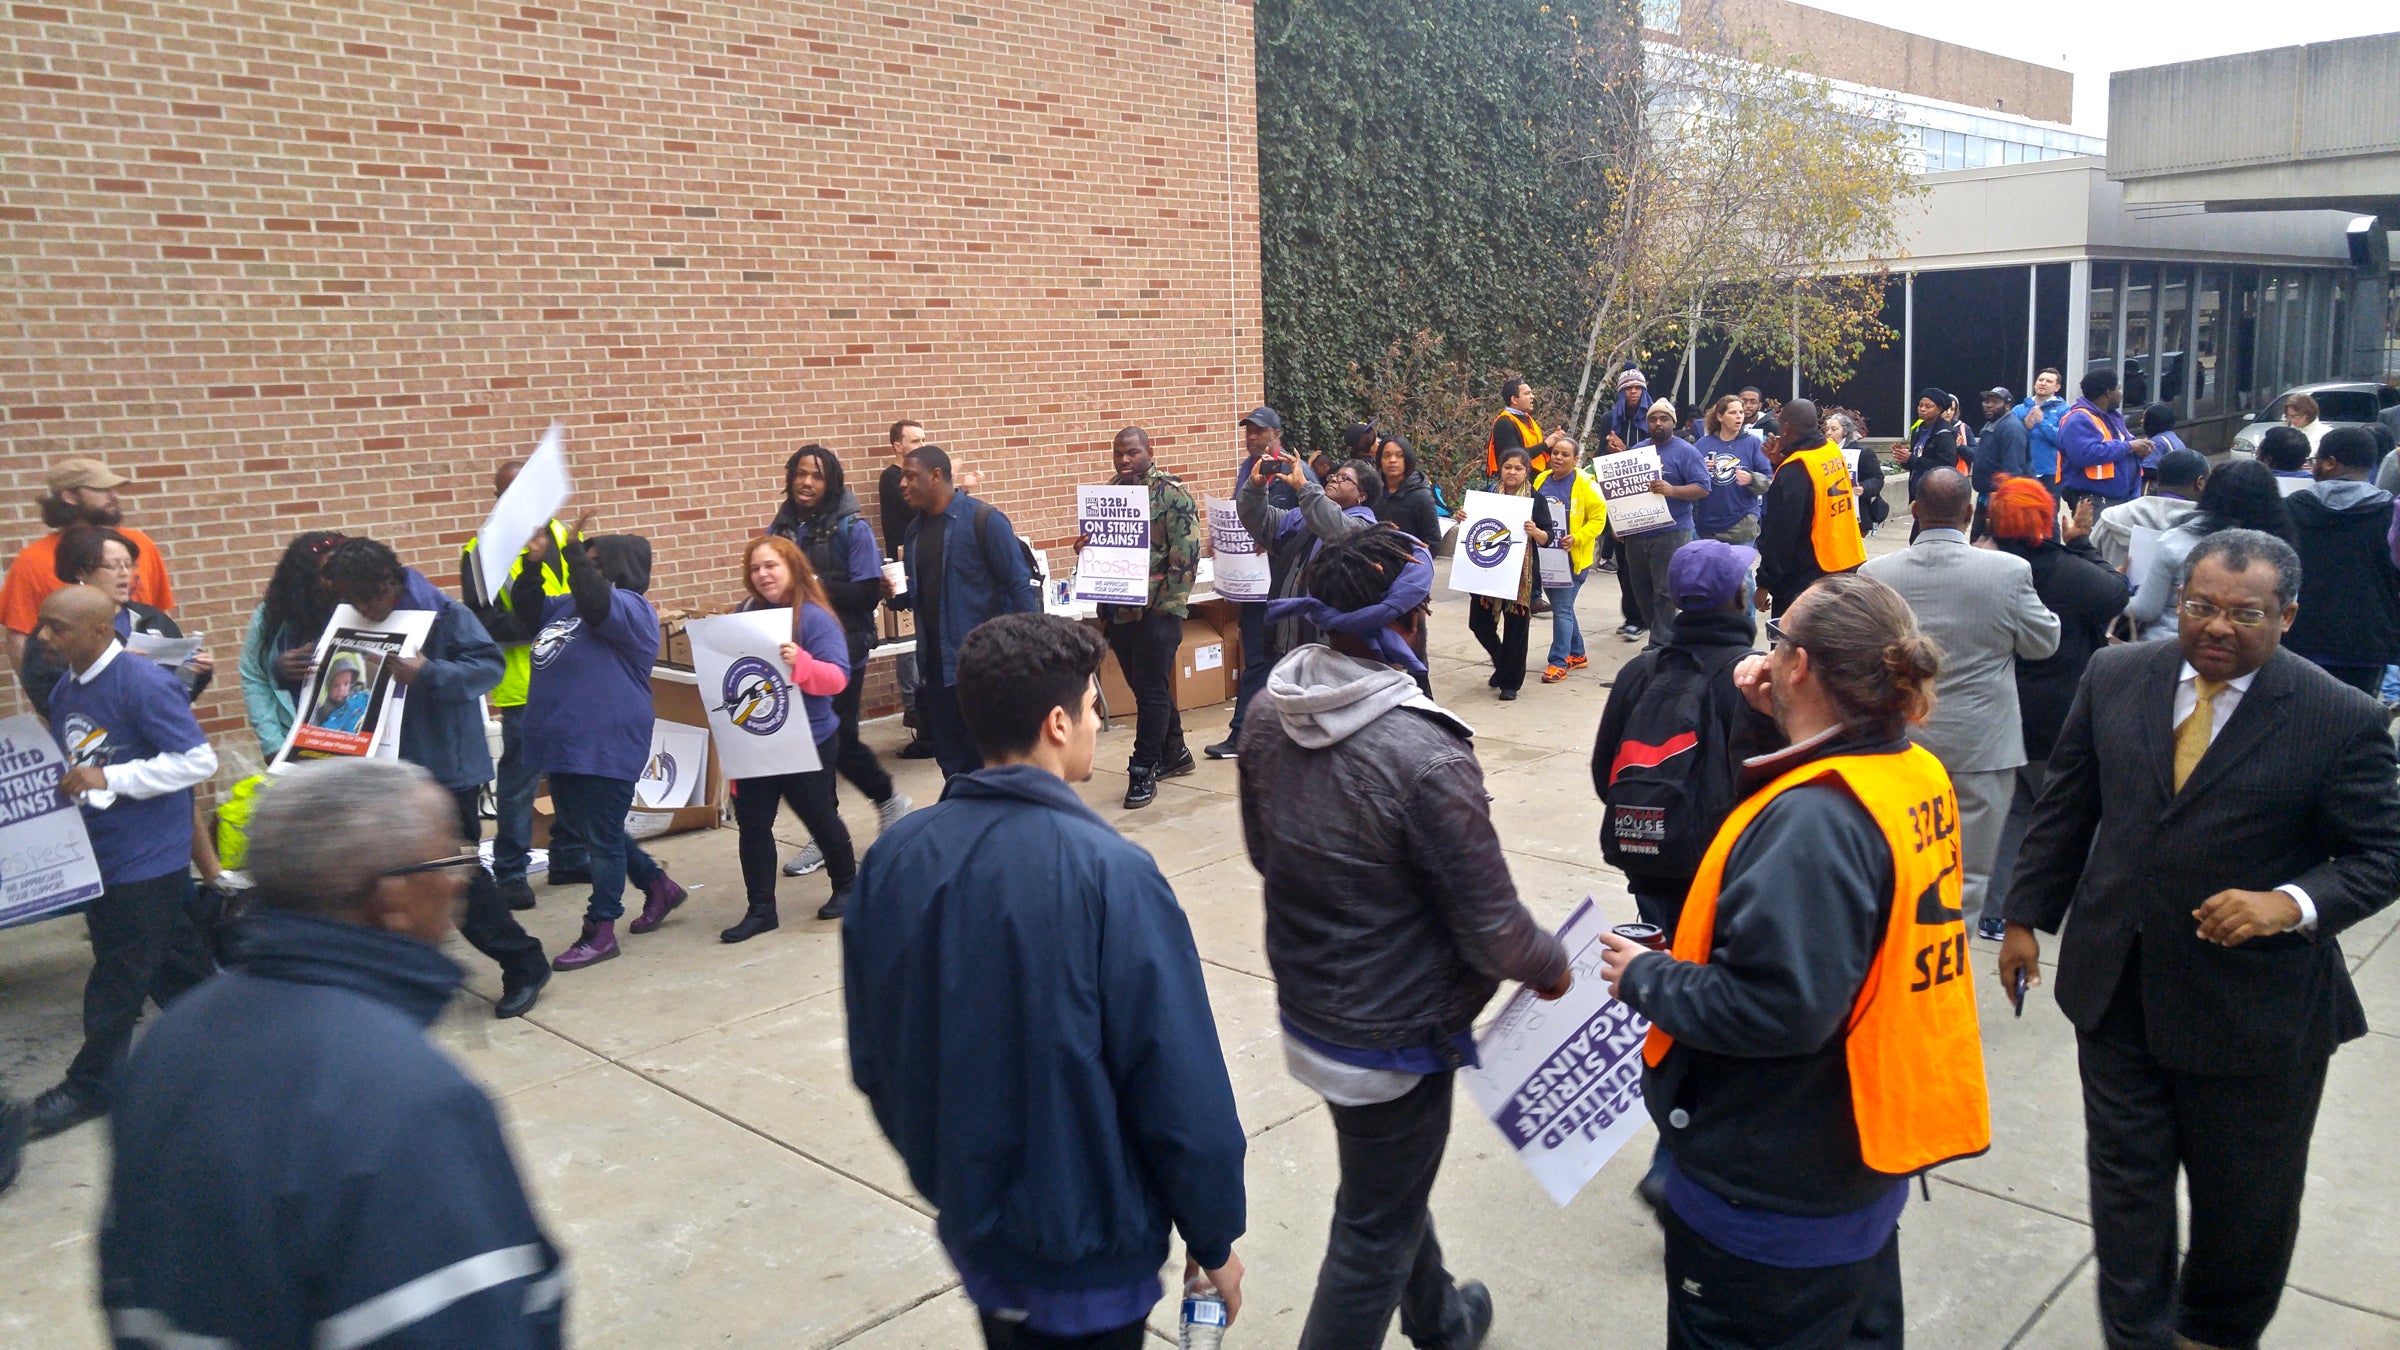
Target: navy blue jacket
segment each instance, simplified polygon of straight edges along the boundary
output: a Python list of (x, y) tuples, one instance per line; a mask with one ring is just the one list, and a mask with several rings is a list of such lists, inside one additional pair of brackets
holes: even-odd
[(406, 569), (405, 594), (396, 609), (434, 611), (436, 616), (421, 652), (426, 663), (413, 685), (407, 687), (406, 709), (402, 719), (400, 757), (427, 770), (443, 788), (454, 790), (490, 782), (495, 769), (485, 734), (481, 698), (498, 685), (505, 671), (504, 656), (479, 619), (464, 605), (448, 597), (415, 569)]
[(1153, 859), (1094, 814), (1062, 780), (1036, 767), (988, 768), (950, 780), (942, 802), (898, 821), (868, 850), (842, 930), (852, 1075), (921, 1192), (936, 1204), (944, 1244), (975, 1269), (1033, 1289), (1066, 1290), (1117, 1287), (1153, 1276), (1167, 1259), (1170, 1222), (1205, 1269), (1222, 1265), (1245, 1225), (1245, 1145), (1188, 922)]
[(1975, 441), (1971, 461), (1971, 483), (1976, 493), (1987, 498), (1996, 486), (1996, 475), (2029, 476), (2032, 471), (2028, 433), (2016, 414), (2004, 413), (1999, 417), (1986, 423)]
[[(907, 609), (921, 593), (919, 577), (920, 539), (926, 528), (941, 528), (943, 533), (943, 575), (940, 581), (939, 652), (918, 652), (922, 677), (938, 685), (954, 685), (957, 649), (967, 634), (986, 619), (1013, 612), (1041, 612), (1042, 602), (1008, 516), (959, 492), (940, 516), (919, 514), (907, 527), (901, 552), (909, 585), (905, 594), (895, 598), (895, 606)], [(976, 527), (979, 515), (986, 521), (980, 535)]]
[(490, 1100), (423, 1035), (459, 983), (460, 970), (431, 945), (359, 925), (275, 910), (245, 919), (232, 967), (179, 999), (140, 1041), (123, 1071), (113, 1115), (110, 1192), (98, 1243), (102, 1297), (116, 1345), (124, 1349), (190, 1342), (278, 1350), (327, 1346), (528, 1348), (560, 1346), (565, 1281), (559, 1257), (532, 1214)]

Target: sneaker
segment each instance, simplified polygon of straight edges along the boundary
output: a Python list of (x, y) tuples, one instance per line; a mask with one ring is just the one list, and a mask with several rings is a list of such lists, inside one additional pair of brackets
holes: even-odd
[(735, 924), (721, 931), (720, 941), (727, 944), (741, 943), (756, 935), (779, 928), (779, 916), (775, 904), (749, 906), (743, 918)]
[(1604, 559), (1597, 564), (1598, 571), (1613, 574), (1618, 570), (1617, 564), (1612, 560)]
[(1568, 676), (1568, 668), (1556, 665), (1548, 665), (1541, 676), (1543, 682), (1555, 684), (1564, 681)]
[(620, 951), (614, 931), (614, 921), (596, 921), (587, 919), (584, 923), (578, 940), (552, 961), (552, 969), (559, 971), (577, 970), (618, 957)]
[(1196, 769), (1196, 763), (1187, 746), (1179, 749), (1161, 764), (1154, 776), (1159, 779), (1173, 778), (1192, 774)]
[(62, 1083), (38, 1095), (31, 1106), (28, 1133), (31, 1140), (46, 1139), (105, 1114), (105, 1108), (89, 1100), (74, 1088)]
[(1994, 942), (2001, 942), (2005, 937), (2005, 922), (2002, 918), (1985, 917), (1978, 920), (1977, 935), (1982, 939)]
[(1459, 1300), (1466, 1317), (1467, 1325), (1464, 1338), (1454, 1342), (1459, 1350), (1476, 1350), (1484, 1344), (1494, 1320), (1493, 1301), (1487, 1286), (1482, 1281), (1468, 1280), (1457, 1285)]
[(0, 1193), (4, 1193), (15, 1181), (20, 1171), (23, 1153), (30, 1131), (30, 1111), (25, 1105), (5, 1097), (0, 1097)]
[(1129, 784), (1123, 803), (1124, 809), (1131, 810), (1140, 809), (1151, 805), (1157, 797), (1154, 775), (1146, 771), (1135, 771), (1129, 777)]
[(1577, 654), (1567, 657), (1566, 668), (1571, 671), (1587, 668), (1590, 664), (1587, 656), (1583, 654)]
[(500, 897), (511, 911), (526, 911), (537, 907), (537, 898), (529, 882), (521, 877), (508, 881), (498, 883), (497, 888)]
[(1205, 756), (1213, 760), (1229, 760), (1238, 758), (1238, 735), (1229, 734), (1227, 738), (1219, 742), (1206, 746), (1203, 751)]
[(834, 891), (830, 897), (816, 912), (816, 919), (821, 920), (838, 920), (844, 916), (850, 893), (846, 891)]
[[(913, 809), (913, 802), (905, 795), (895, 791), (893, 795), (876, 805), (879, 832), (890, 828)], [(795, 855), (794, 862), (798, 863), (800, 855)], [(808, 848), (815, 849), (813, 842)], [(790, 873), (797, 876), (805, 873)], [(818, 856), (821, 863), (821, 849)]]
[(662, 871), (654, 882), (642, 887), (646, 898), (641, 914), (628, 926), (633, 934), (644, 934), (655, 930), (673, 910), (681, 905), (688, 896), (687, 890)]
[(914, 738), (896, 754), (899, 758), (910, 760), (934, 759), (934, 751), (921, 734)]
[(1634, 642), (1642, 640), (1645, 635), (1646, 631), (1642, 625), (1627, 623), (1617, 628), (1617, 634), (1624, 640), (1628, 642)]
[(803, 876), (821, 869), (825, 862), (822, 850), (818, 844), (812, 841), (800, 848), (781, 868), (783, 875), (791, 877)]

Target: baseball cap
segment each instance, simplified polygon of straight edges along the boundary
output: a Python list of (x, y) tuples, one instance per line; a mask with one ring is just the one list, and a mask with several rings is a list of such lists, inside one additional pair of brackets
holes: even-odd
[(1983, 391), (1981, 397), (1985, 399), (1997, 399), (2005, 403), (2014, 403), (2014, 397), (2010, 390), (2002, 386), (1995, 386)]
[(115, 473), (99, 461), (88, 458), (70, 458), (58, 462), (49, 468), (45, 479), (48, 490), (53, 493), (76, 489), (111, 489), (127, 483), (129, 479)]
[(1668, 569), (1669, 588), (1680, 609), (1704, 610), (1724, 607), (1739, 598), (1743, 585), (1759, 556), (1754, 548), (1731, 544), (1714, 539), (1700, 539), (1679, 547), (1671, 557)]
[(1279, 414), (1270, 407), (1261, 405), (1241, 419), (1240, 425), (1253, 426), (1270, 430), (1283, 430), (1283, 422)]

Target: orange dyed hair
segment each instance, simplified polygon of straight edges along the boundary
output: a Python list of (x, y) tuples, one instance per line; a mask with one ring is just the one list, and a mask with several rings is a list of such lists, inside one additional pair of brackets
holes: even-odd
[(2019, 476), (2002, 476), (1990, 496), (1987, 511), (1987, 521), (1995, 538), (2040, 543), (2052, 538), (2056, 529), (2056, 502), (2039, 479)]

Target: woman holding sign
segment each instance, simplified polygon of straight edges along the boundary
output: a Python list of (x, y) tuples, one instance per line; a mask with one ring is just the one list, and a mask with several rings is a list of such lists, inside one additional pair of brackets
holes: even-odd
[(1493, 660), (1494, 672), (1488, 683), (1498, 690), (1501, 701), (1515, 701), (1525, 679), (1532, 597), (1538, 586), (1538, 562), (1535, 550), (1548, 545), (1555, 528), (1548, 499), (1532, 490), (1530, 453), (1519, 447), (1501, 453), (1498, 484), (1493, 490), (1504, 496), (1532, 496), (1535, 505), (1526, 533), (1533, 546), (1525, 551), (1517, 598), (1513, 602), (1479, 595), (1471, 600), (1469, 629)]
[(842, 917), (857, 872), (853, 844), (835, 803), (840, 724), (833, 702), (852, 680), (848, 640), (816, 574), (799, 547), (777, 534), (754, 540), (744, 554), (745, 611), (791, 608), (794, 615), (792, 640), (782, 644), (777, 655), (799, 695), (816, 743), (817, 767), (809, 771), (735, 780), (732, 784), (741, 864), (748, 904), (744, 917), (719, 935), (725, 943), (738, 943), (779, 926), (776, 892), (779, 868), (773, 828), (779, 804), (788, 803), (809, 831), (824, 858), (833, 893), (815, 917), (828, 920)]

